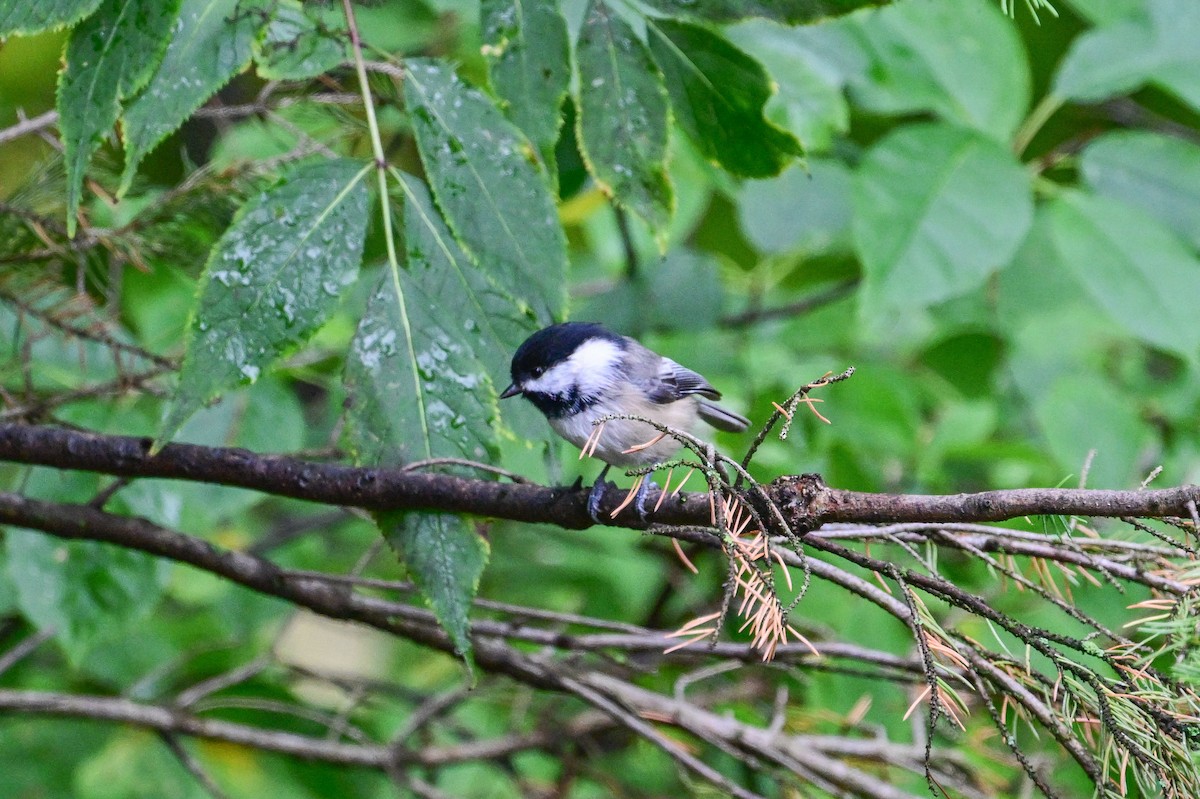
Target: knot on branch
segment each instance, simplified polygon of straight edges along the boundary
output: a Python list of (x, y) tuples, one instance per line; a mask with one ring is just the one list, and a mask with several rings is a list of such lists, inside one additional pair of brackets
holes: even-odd
[(794, 533), (800, 534), (810, 532), (821, 525), (821, 514), (818, 509), (828, 493), (828, 488), (820, 474), (812, 473), (779, 477), (771, 483), (766, 493), (788, 522)]

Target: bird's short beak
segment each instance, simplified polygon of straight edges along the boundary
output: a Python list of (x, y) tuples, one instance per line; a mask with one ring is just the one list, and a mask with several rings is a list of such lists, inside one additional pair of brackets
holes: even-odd
[(514, 383), (509, 386), (499, 395), (500, 399), (509, 398), (521, 394), (522, 390)]

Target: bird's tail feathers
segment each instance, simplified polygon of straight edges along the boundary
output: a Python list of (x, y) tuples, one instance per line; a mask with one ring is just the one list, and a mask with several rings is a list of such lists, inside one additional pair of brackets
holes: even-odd
[(710, 425), (719, 430), (732, 433), (741, 433), (750, 427), (750, 421), (746, 418), (725, 408), (704, 399), (699, 399), (699, 416)]

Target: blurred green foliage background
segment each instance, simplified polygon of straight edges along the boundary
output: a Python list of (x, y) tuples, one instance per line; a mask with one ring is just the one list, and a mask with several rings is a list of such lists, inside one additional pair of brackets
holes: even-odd
[[(801, 141), (805, 156), (769, 179), (739, 179), (706, 158), (703, 144), (673, 127), (666, 166), (677, 207), (661, 231), (613, 205), (589, 175), (575, 141), (573, 102), (553, 154), (569, 258), (569, 318), (602, 321), (707, 376), (732, 406), (758, 422), (801, 384), (853, 364), (856, 376), (821, 393), (830, 426), (803, 412), (787, 441), (768, 440), (754, 463), (757, 479), (819, 471), (832, 486), (873, 491), (942, 492), (1082, 483), (1090, 487), (1134, 488), (1158, 466), (1157, 486), (1200, 482), (1200, 324), (1200, 46), (1200, 7), (1189, 0), (1072, 1), (1005, 14), (994, 0), (910, 0), (802, 27), (751, 19), (728, 26), (727, 37), (766, 67), (775, 85), (766, 116)], [(92, 300), (79, 317), (155, 354), (180, 355), (204, 260), (240, 205), (273, 174), (267, 163), (311, 139), (358, 159), (371, 157), (359, 106), (295, 102), (260, 114), (195, 117), (146, 157), (128, 194), (114, 199), (123, 156), (112, 138), (98, 150), (81, 206), (95, 228), (128, 230), (126, 240), (31, 264), (16, 257), (42, 246), (16, 207), (62, 222), (66, 181), (52, 132), (0, 141), (0, 379), (14, 403), (31, 384), (43, 392), (76, 392), (131, 368), (110, 352), (43, 330), (6, 296), (51, 305), (77, 290)], [(64, 558), (64, 544), (27, 531), (5, 530), (0, 559), (0, 641), (52, 627), (57, 639), (1, 678), (8, 686), (104, 692), (151, 700), (269, 651), (273, 664), (211, 706), (229, 719), (281, 721), (235, 694), (303, 699), (334, 714), (347, 698), (296, 679), (294, 671), (345, 645), (305, 615), (202, 574), (94, 544), (95, 554)], [(573, 532), (496, 522), (481, 597), (660, 627), (676, 626), (713, 605), (725, 573), (719, 557), (699, 556), (700, 576), (687, 575), (666, 546), (623, 530)], [(345, 355), (384, 259), (374, 203), (362, 275), (318, 334), (257, 381), (193, 416), (175, 440), (321, 455), (340, 445)], [(155, 736), (104, 724), (0, 717), (0, 797), (204, 797)], [(361, 519), (230, 488), (140, 480), (116, 496), (118, 508), (233, 548), (251, 548), (291, 567), (350, 571), (379, 536)], [(382, 0), (357, 9), (365, 41), (376, 53), (447, 58), (470, 84), (488, 84), (478, 6), (469, 0)], [(232, 797), (393, 796), (385, 778), (204, 742), (195, 750)], [(425, 694), (457, 685), (463, 676), (455, 660), (397, 640), (359, 633), (352, 658), (327, 667), (395, 683), (390, 701), (354, 712), (359, 727), (386, 738)], [(863, 696), (873, 700), (868, 719), (901, 740), (911, 736), (906, 693), (850, 675), (795, 672), (789, 730), (832, 731)], [(53, 109), (65, 31), (10, 38), (0, 46), (0, 130)], [(554, 439), (531, 408), (503, 405), (500, 465), (542, 482), (591, 481), (597, 467)], [(838, 588), (816, 583), (793, 620), (807, 635), (859, 640), (900, 654), (911, 651), (911, 633), (890, 619), (861, 613)], [(132, 396), (79, 397), (50, 408), (45, 419), (124, 435), (158, 435), (169, 382)], [(443, 769), (437, 786), (453, 796), (511, 796), (554, 781), (557, 764), (532, 752), (520, 762), (520, 780), (480, 763)], [(627, 795), (676, 796), (685, 789), (671, 765), (637, 748), (619, 750), (571, 796), (615, 795), (600, 773), (619, 774)], [(492, 681), (455, 718), (472, 731), (502, 729), (510, 713), (537, 713), (546, 701), (524, 688)], [(59, 501), (86, 501), (107, 482), (93, 475), (4, 467), (8, 488)], [(391, 161), (411, 174), (423, 171), (395, 85), (373, 77)], [(1005, 796), (1017, 773), (971, 741), (981, 724), (957, 739)], [(1083, 586), (1075, 600), (1116, 624), (1133, 598)], [(210, 109), (253, 103), (267, 82), (248, 71), (223, 88)], [(968, 562), (941, 564), (971, 590), (1004, 592), (985, 571)], [(998, 599), (1016, 617), (1054, 625), (1035, 596)], [(373, 557), (365, 574), (395, 578), (394, 559)], [(1088, 794), (1087, 782), (1069, 770), (1057, 776), (1074, 796)], [(584, 2), (561, 2), (570, 31), (582, 24)], [(333, 3), (309, 9), (336, 29), (341, 9)], [(344, 69), (321, 90), (355, 91)], [(492, 382), (506, 384), (508, 363), (488, 363)], [(722, 433), (717, 444), (734, 454), (748, 442)], [(198, 192), (176, 191), (203, 164)], [(299, 718), (283, 721), (309, 733), (321, 725)], [(761, 710), (731, 702), (730, 708), (753, 718)]]

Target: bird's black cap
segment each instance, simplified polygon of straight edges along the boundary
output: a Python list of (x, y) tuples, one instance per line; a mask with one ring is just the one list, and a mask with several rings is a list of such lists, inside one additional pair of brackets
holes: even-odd
[(599, 323), (587, 322), (567, 322), (546, 327), (534, 333), (520, 345), (513, 357), (511, 365), (511, 377), (515, 386), (566, 359), (585, 341), (598, 338), (610, 340), (624, 346), (622, 337), (610, 331)]

